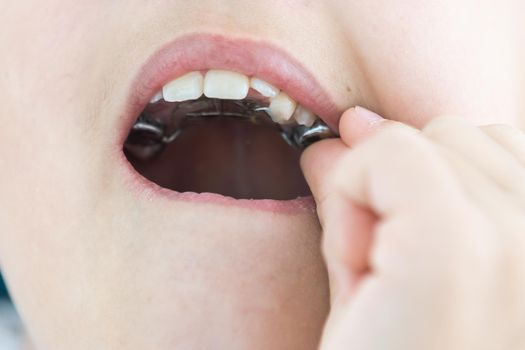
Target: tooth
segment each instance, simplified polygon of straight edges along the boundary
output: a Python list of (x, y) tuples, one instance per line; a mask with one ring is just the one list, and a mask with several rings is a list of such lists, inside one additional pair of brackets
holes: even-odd
[(202, 96), (203, 92), (203, 75), (199, 72), (191, 72), (174, 80), (167, 84), (163, 88), (163, 94), (165, 101), (170, 102), (179, 102), (189, 100), (193, 100), (197, 99)]
[(162, 98), (163, 100), (163, 93), (164, 92), (160, 91), (158, 92), (154, 95), (150, 101), (151, 104), (155, 103), (161, 100)]
[(299, 105), (295, 111), (294, 116), (294, 117), (296, 121), (299, 125), (303, 125), (309, 127), (313, 125), (317, 118), (315, 114), (301, 105)]
[(290, 98), (287, 94), (282, 92), (275, 97), (271, 99), (269, 109), (270, 116), (271, 116), (273, 121), (277, 123), (285, 123), (290, 120), (294, 112), (297, 105), (295, 101)]
[(251, 81), (250, 86), (255, 90), (265, 97), (267, 97), (271, 98), (276, 97), (279, 93), (281, 91), (272, 85), (260, 79), (256, 78), (252, 78)]
[(215, 98), (237, 100), (241, 100), (247, 97), (250, 83), (248, 77), (242, 74), (230, 71), (218, 70), (211, 70), (207, 72), (204, 81), (204, 93), (207, 98)]

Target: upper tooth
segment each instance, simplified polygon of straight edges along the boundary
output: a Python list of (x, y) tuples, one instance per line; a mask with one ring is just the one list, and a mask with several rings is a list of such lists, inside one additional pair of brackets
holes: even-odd
[(207, 98), (212, 98), (236, 100), (241, 100), (246, 98), (251, 87), (263, 96), (270, 99), (270, 103), (268, 111), (274, 122), (279, 123), (288, 123), (292, 118), (300, 125), (304, 125), (310, 127), (314, 124), (317, 118), (312, 112), (301, 106), (297, 106), (297, 103), (285, 93), (280, 91), (279, 89), (265, 81), (254, 77), (250, 79), (245, 75), (235, 72), (223, 70), (210, 70), (204, 75), (198, 71), (188, 73), (172, 81), (164, 86), (163, 89), (153, 96), (150, 103), (155, 103), (163, 98), (168, 102), (179, 102), (198, 99), (204, 94)]
[(247, 97), (250, 84), (248, 77), (242, 74), (230, 71), (218, 70), (211, 70), (207, 72), (204, 81), (204, 95), (209, 98), (215, 98), (237, 100), (241, 100)]
[(252, 78), (251, 81), (250, 86), (255, 90), (265, 97), (267, 97), (271, 98), (276, 97), (279, 93), (279, 89), (278, 89), (272, 85), (260, 79), (256, 78)]
[(170, 102), (178, 102), (197, 99), (201, 97), (203, 92), (203, 75), (199, 72), (191, 72), (187, 74), (178, 78), (167, 84), (163, 88), (163, 94), (165, 101)]
[(296, 102), (290, 98), (287, 94), (282, 92), (275, 97), (271, 99), (269, 110), (270, 115), (273, 121), (277, 123), (284, 123), (290, 120), (295, 110), (296, 106)]
[(294, 114), (295, 119), (296, 121), (299, 125), (303, 125), (309, 127), (311, 127), (317, 119), (315, 114), (310, 111), (302, 106), (298, 106)]
[(150, 103), (155, 103), (159, 101), (163, 98), (163, 93), (164, 92), (160, 91), (158, 92), (154, 95), (150, 101)]

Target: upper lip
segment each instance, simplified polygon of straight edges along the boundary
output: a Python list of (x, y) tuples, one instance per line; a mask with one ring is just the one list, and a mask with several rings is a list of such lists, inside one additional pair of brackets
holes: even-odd
[(337, 130), (337, 122), (341, 112), (326, 91), (318, 82), (314, 76), (295, 59), (283, 50), (273, 45), (260, 41), (242, 38), (238, 39), (228, 38), (222, 35), (205, 33), (197, 33), (180, 37), (165, 45), (152, 55), (142, 67), (133, 82), (132, 88), (124, 121), (125, 126), (119, 139), (122, 144), (136, 118), (148, 103), (151, 97), (169, 81), (191, 71), (214, 69), (223, 69), (235, 71), (250, 76), (255, 76), (269, 82), (284, 91), (298, 103), (311, 110), (327, 123), (333, 130)]

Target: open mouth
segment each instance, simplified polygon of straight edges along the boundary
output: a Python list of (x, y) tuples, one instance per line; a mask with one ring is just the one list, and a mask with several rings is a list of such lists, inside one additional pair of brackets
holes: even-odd
[[(292, 87), (292, 92), (285, 91), (254, 74), (249, 76), (240, 61), (220, 65), (221, 69), (202, 68), (210, 62), (199, 62), (194, 50), (189, 50), (194, 54), (195, 60), (185, 56), (186, 66), (174, 69), (178, 73), (175, 78), (148, 93), (149, 101), (134, 120), (123, 144), (124, 153), (135, 170), (145, 178), (163, 188), (178, 192), (213, 193), (238, 199), (260, 199), (289, 200), (310, 195), (310, 191), (304, 179), (299, 164), (301, 152), (314, 142), (336, 136), (335, 132), (309, 108), (290, 96), (294, 93), (290, 77), (279, 77)], [(232, 43), (226, 39), (206, 36), (201, 38), (201, 50), (222, 49), (216, 45), (227, 46), (231, 55)], [(255, 43), (249, 53), (266, 48)], [(295, 94), (299, 96), (309, 96), (295, 88)], [(312, 99), (306, 99), (310, 105), (316, 102)], [(295, 77), (304, 82), (305, 78)]]

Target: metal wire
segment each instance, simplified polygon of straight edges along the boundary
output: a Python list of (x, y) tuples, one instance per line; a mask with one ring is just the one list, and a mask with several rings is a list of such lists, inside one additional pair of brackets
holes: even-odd
[[(281, 125), (273, 122), (270, 116), (268, 106), (262, 105), (257, 101), (252, 99), (247, 99), (240, 101), (227, 101), (216, 99), (202, 99), (184, 102), (173, 108), (173, 118), (170, 120), (160, 121), (143, 113), (133, 126), (125, 145), (125, 150), (138, 158), (145, 160), (155, 157), (169, 144), (175, 141), (188, 125), (205, 121), (209, 118), (222, 117), (236, 118), (273, 128), (280, 132), (284, 140), (291, 146), (302, 150), (314, 143), (327, 138), (338, 137), (320, 118), (310, 127), (296, 124), (292, 125)], [(173, 120), (178, 120), (175, 126), (168, 124), (174, 124)]]

